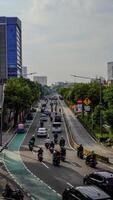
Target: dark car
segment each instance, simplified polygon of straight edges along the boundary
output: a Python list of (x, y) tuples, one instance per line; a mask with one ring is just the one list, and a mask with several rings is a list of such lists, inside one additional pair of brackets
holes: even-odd
[(26, 119), (26, 120), (30, 121), (28, 120), (33, 120), (33, 116), (32, 113), (28, 113)]
[(54, 117), (54, 121), (57, 122), (61, 122), (61, 115), (57, 115)]
[(85, 176), (83, 181), (85, 182), (83, 183), (88, 185), (91, 184), (95, 185), (99, 187), (109, 194), (111, 196), (113, 196), (113, 173), (105, 171), (100, 171), (102, 172), (95, 172)]
[(62, 195), (62, 200), (111, 200), (110, 196), (104, 192), (104, 191), (99, 188), (95, 186), (77, 186), (79, 187), (74, 187), (70, 189), (69, 188), (65, 189)]

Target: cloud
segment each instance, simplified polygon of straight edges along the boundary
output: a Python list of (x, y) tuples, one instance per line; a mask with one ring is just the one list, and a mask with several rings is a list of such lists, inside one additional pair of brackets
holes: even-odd
[(70, 73), (79, 72), (83, 75), (91, 74), (95, 75), (97, 73), (101, 75), (106, 76), (106, 71), (107, 61), (112, 60), (113, 44), (113, 25), (112, 27), (113, 19), (113, 0), (29, 0), (25, 1), (7, 0), (8, 1), (0, 0), (0, 10), (2, 15), (17, 16), (22, 20), (23, 46), (23, 63), (29, 66), (29, 71), (36, 71), (40, 74), (45, 74), (50, 78), (50, 82), (56, 81), (59, 79), (64, 80), (68, 80), (68, 76)]

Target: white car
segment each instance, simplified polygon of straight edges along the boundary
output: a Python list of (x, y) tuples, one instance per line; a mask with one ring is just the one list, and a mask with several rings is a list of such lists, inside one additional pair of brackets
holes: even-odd
[(40, 120), (45, 121), (49, 120), (48, 119), (47, 115), (43, 113), (41, 113), (40, 118)]
[(38, 128), (37, 131), (37, 137), (47, 137), (47, 129), (45, 128)]

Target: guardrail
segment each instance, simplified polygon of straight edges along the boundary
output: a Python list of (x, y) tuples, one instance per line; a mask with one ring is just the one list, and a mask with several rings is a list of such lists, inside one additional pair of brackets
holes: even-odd
[[(76, 142), (75, 140), (76, 140), (73, 136), (73, 134), (72, 134), (70, 126), (68, 121), (66, 117), (64, 112), (63, 111), (63, 116), (65, 123), (67, 129), (69, 134), (69, 140), (70, 144), (73, 148), (77, 150), (78, 145), (79, 146)], [(101, 161), (105, 163), (110, 163), (109, 160), (109, 158), (107, 157), (101, 156), (103, 155), (96, 154), (97, 160)], [(87, 149), (84, 149), (84, 155), (86, 155), (86, 156), (91, 153), (91, 150)]]

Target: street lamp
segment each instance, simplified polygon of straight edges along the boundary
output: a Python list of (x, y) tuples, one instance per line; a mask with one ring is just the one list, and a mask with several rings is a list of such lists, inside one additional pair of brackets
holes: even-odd
[[(102, 98), (102, 91), (101, 78), (96, 78), (96, 79), (97, 80), (99, 81), (100, 89), (99, 95), (100, 99), (99, 98), (100, 112), (100, 134), (102, 134), (102, 119), (101, 112)], [(95, 79), (95, 78), (93, 78), (85, 76), (71, 75), (71, 76), (79, 78), (86, 79), (95, 80)]]

